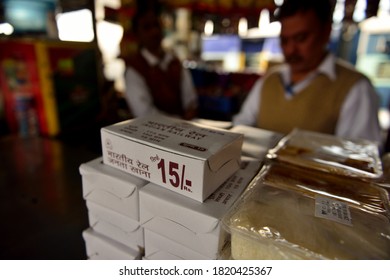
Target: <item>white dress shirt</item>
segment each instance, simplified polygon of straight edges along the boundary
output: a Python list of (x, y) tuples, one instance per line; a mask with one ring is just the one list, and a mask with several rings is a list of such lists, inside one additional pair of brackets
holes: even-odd
[[(341, 109), (335, 133), (336, 136), (353, 139), (357, 139), (361, 138), (376, 141), (381, 144), (382, 140), (381, 135), (381, 131), (378, 119), (378, 108), (379, 103), (378, 96), (369, 80), (361, 79), (353, 86), (347, 95)], [(232, 121), (234, 125), (240, 125), (256, 126), (261, 99), (260, 95), (263, 83), (261, 77), (254, 85), (248, 95), (241, 108), (240, 112), (234, 116)], [(309, 85), (310, 83), (317, 74), (322, 73), (328, 76), (332, 80), (336, 80), (335, 65), (336, 57), (330, 53), (317, 69), (300, 82), (295, 84), (287, 89), (285, 95), (286, 99), (294, 98), (293, 95)], [(290, 79), (290, 69), (288, 65), (284, 64), (278, 68), (285, 86), (291, 84)]]
[[(125, 97), (134, 117), (139, 117), (157, 113), (165, 113), (160, 111), (154, 106), (153, 99), (146, 82), (143, 76), (138, 73), (133, 67), (127, 67), (125, 74), (125, 85), (126, 83)], [(183, 108), (188, 108), (191, 106), (197, 105), (197, 95), (190, 72), (187, 68), (183, 67), (182, 72), (181, 89)], [(146, 60), (150, 66), (154, 66), (158, 65), (162, 70), (166, 70), (169, 64), (175, 57), (170, 53), (165, 53), (164, 59), (160, 60), (148, 51), (145, 49), (141, 49), (141, 54)]]

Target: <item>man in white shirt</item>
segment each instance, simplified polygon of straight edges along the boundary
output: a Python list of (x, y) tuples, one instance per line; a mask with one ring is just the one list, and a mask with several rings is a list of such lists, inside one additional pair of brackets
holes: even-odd
[(378, 96), (369, 80), (350, 66), (338, 60), (327, 49), (331, 31), (333, 10), (330, 1), (324, 0), (285, 0), (278, 13), (282, 28), (280, 37), (282, 49), (286, 63), (274, 68), (262, 78), (257, 81), (250, 92), (239, 113), (233, 117), (233, 123), (260, 127), (286, 134), (294, 128), (298, 128), (336, 135), (342, 137), (356, 139), (361, 138), (381, 142), (381, 133), (378, 118)]
[(197, 113), (197, 105), (198, 99), (189, 70), (183, 67), (181, 62), (176, 58), (174, 54), (164, 51), (161, 44), (163, 36), (160, 15), (160, 8), (157, 1), (139, 1), (136, 14), (133, 16), (132, 27), (139, 44), (139, 49), (136, 54), (126, 61), (126, 70), (125, 74), (126, 90), (125, 94), (127, 102), (134, 117), (138, 117), (156, 113), (161, 113), (185, 119), (191, 119), (195, 117)]

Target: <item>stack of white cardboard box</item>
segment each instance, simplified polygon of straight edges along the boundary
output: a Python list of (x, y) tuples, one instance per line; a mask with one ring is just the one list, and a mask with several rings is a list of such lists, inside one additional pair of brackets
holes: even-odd
[(143, 229), (140, 225), (139, 220), (139, 189), (147, 184), (147, 181), (128, 174), (104, 164), (102, 157), (80, 165), (80, 172), (82, 176), (83, 194), (88, 210), (89, 222), (90, 228), (84, 231), (83, 234), (86, 246), (86, 252), (89, 259), (139, 259), (142, 257), (144, 245)]
[[(231, 131), (208, 127), (197, 123), (159, 116), (152, 116), (130, 120), (103, 128), (101, 132), (103, 157), (80, 165), (80, 172), (82, 176), (83, 194), (88, 210), (90, 227), (83, 232), (88, 259), (224, 259), (229, 258), (229, 237), (221, 225), (221, 220), (232, 204), (236, 201), (259, 170), (262, 162), (263, 152), (274, 145), (279, 139), (279, 135), (260, 130), (254, 133), (252, 128), (240, 127)], [(245, 133), (249, 130), (252, 139), (256, 134), (260, 144), (245, 150)]]

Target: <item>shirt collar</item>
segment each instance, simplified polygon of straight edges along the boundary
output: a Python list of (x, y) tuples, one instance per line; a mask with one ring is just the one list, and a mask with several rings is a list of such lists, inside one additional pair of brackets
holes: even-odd
[[(310, 79), (319, 74), (323, 74), (329, 77), (329, 79), (334, 80), (336, 79), (335, 62), (336, 58), (330, 51), (321, 63), (317, 68), (316, 70), (311, 73), (310, 73), (306, 79)], [(280, 73), (281, 73), (284, 84), (290, 84), (290, 76), (291, 70), (288, 64), (283, 64), (279, 69)]]
[(158, 66), (163, 69), (166, 70), (169, 64), (173, 59), (174, 58), (172, 54), (168, 52), (165, 53), (163, 58), (161, 59), (160, 59), (151, 53), (151, 52), (144, 48), (142, 48), (140, 52), (141, 52), (141, 54), (145, 59), (150, 66)]
[(335, 62), (336, 58), (332, 53), (328, 53), (328, 54), (317, 69), (316, 72), (319, 74), (323, 74), (327, 76), (332, 80), (335, 80), (336, 78)]

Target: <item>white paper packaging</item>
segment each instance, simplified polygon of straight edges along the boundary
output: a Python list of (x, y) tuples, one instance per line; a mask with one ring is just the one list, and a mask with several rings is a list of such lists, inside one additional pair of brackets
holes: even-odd
[(133, 220), (119, 213), (112, 210), (89, 201), (87, 201), (88, 214), (90, 227), (95, 231), (113, 239), (129, 247), (137, 249), (144, 249), (144, 231), (137, 220)]
[(181, 120), (158, 115), (154, 115), (149, 117), (133, 119), (102, 128), (101, 133), (103, 157), (104, 163), (165, 188), (201, 202), (217, 189), (223, 182), (239, 169), (243, 136), (244, 135)]
[(80, 165), (79, 170), (82, 177), (83, 198), (87, 201), (91, 201), (115, 211), (135, 220), (139, 220), (139, 189), (148, 183), (148, 182), (107, 165), (102, 162), (102, 158), (100, 157)]
[(203, 203), (198, 202), (150, 183), (140, 190), (140, 223), (144, 228), (166, 237), (211, 259), (217, 259), (221, 249), (228, 239), (226, 232), (220, 228), (220, 221), (224, 215), (245, 189), (251, 180), (259, 170), (261, 164), (259, 160), (246, 158), (243, 162), (244, 167), (238, 171), (232, 176), (216, 191)]
[(122, 244), (115, 241), (96, 232), (93, 229), (89, 228), (84, 230), (82, 234), (85, 242), (87, 257), (91, 260), (140, 260), (143, 252), (135, 250), (133, 248), (127, 247)]

